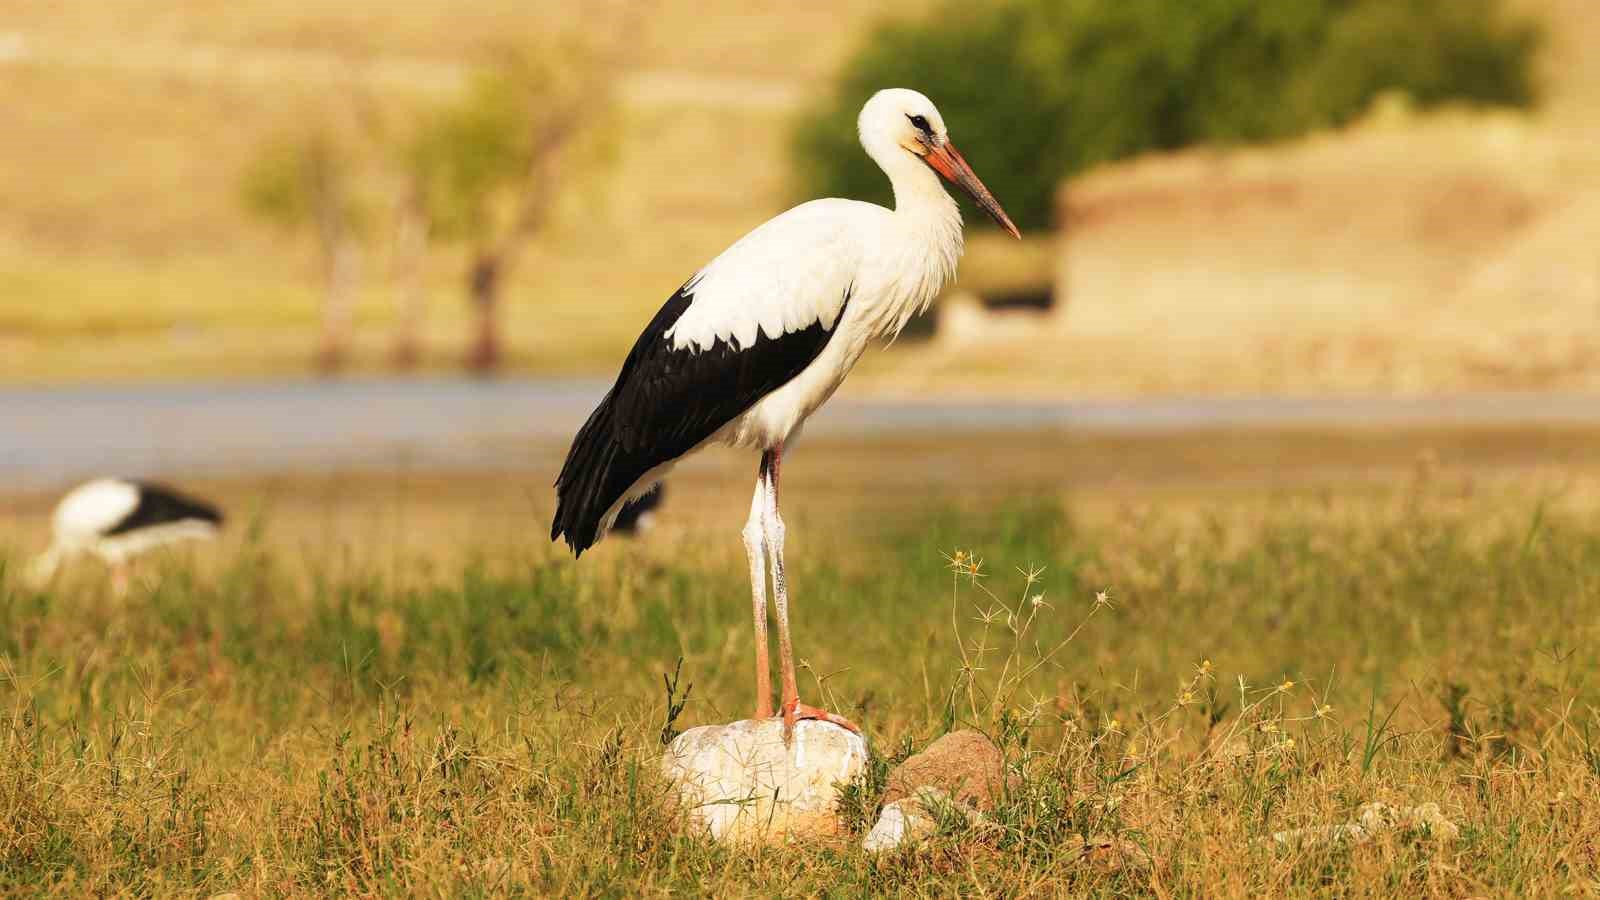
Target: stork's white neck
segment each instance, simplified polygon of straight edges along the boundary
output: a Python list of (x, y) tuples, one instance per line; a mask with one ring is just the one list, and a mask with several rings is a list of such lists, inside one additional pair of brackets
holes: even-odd
[(959, 231), (960, 218), (959, 207), (945, 189), (939, 177), (923, 160), (893, 141), (874, 136), (863, 136), (863, 146), (868, 154), (889, 177), (895, 198), (895, 212), (925, 225), (945, 225), (952, 217)]
[(899, 333), (912, 316), (924, 310), (954, 276), (963, 248), (962, 221), (959, 206), (944, 187), (939, 177), (921, 158), (892, 141), (864, 133), (863, 147), (890, 179), (895, 199), (893, 217), (899, 225), (899, 239), (882, 248), (895, 251), (898, 288), (875, 317), (873, 332), (891, 336)]

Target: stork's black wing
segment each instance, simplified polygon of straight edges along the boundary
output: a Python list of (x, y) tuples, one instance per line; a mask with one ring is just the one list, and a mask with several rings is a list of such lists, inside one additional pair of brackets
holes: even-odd
[(121, 520), (105, 532), (107, 537), (136, 531), (144, 528), (184, 521), (196, 521), (220, 525), (223, 519), (222, 513), (213, 504), (183, 494), (163, 485), (145, 482), (135, 482), (139, 498), (136, 506)]
[(709, 349), (675, 348), (666, 336), (694, 299), (682, 288), (664, 304), (632, 348), (613, 387), (578, 432), (556, 483), (558, 505), (550, 538), (564, 538), (578, 556), (600, 539), (604, 516), (645, 473), (694, 449), (769, 393), (790, 381), (820, 355), (843, 317), (843, 310), (828, 329), (820, 321), (772, 339), (760, 332), (752, 345), (741, 348), (719, 338)]

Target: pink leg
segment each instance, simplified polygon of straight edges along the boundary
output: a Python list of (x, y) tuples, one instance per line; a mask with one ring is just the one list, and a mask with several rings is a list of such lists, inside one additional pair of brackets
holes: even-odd
[(750, 517), (742, 532), (749, 562), (751, 577), (754, 631), (756, 646), (756, 700), (755, 719), (770, 718), (773, 714), (771, 691), (770, 666), (768, 651), (765, 552), (762, 530), (762, 515), (765, 503), (765, 481), (759, 477), (753, 498)]
[(803, 704), (799, 700), (788, 618), (788, 601), (783, 552), (785, 528), (778, 509), (778, 489), (782, 450), (781, 444), (764, 453), (762, 464), (762, 476), (765, 487), (765, 507), (763, 515), (763, 527), (771, 560), (775, 603), (777, 609), (782, 683), (781, 711), (784, 720), (786, 740), (790, 737), (798, 720), (811, 719), (827, 721), (858, 734), (859, 728), (846, 719), (816, 707)]

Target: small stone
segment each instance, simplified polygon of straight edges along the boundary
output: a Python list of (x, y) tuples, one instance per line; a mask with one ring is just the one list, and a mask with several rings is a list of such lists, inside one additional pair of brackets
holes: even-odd
[(965, 729), (944, 735), (920, 752), (906, 759), (890, 773), (884, 799), (886, 805), (917, 795), (924, 788), (935, 788), (949, 796), (980, 810), (991, 810), (1001, 795), (1004, 779), (1004, 754), (989, 738), (976, 730)]
[(1076, 858), (1078, 862), (1094, 865), (1106, 871), (1116, 871), (1126, 868), (1150, 868), (1152, 860), (1142, 847), (1132, 841), (1114, 837), (1097, 835), (1084, 839), (1079, 837)]
[(838, 788), (863, 772), (869, 758), (863, 737), (828, 722), (805, 720), (796, 724), (790, 744), (783, 742), (783, 720), (776, 718), (697, 727), (682, 733), (670, 744), (662, 759), (662, 772), (673, 785), (691, 823), (726, 843), (774, 843), (789, 840), (837, 835), (843, 828), (837, 813)]
[(1394, 807), (1378, 802), (1364, 804), (1358, 812), (1357, 820), (1363, 829), (1370, 835), (1386, 830), (1424, 831), (1432, 838), (1445, 841), (1453, 841), (1459, 837), (1460, 828), (1444, 816), (1438, 804), (1431, 802), (1409, 807)]
[(931, 833), (936, 824), (932, 819), (924, 814), (918, 801), (912, 798), (905, 798), (884, 806), (879, 818), (867, 835), (862, 844), (863, 849), (870, 853), (884, 852), (900, 846), (905, 842), (920, 840)]
[(1219, 748), (1214, 758), (1217, 762), (1226, 763), (1232, 763), (1247, 759), (1255, 755), (1246, 740), (1236, 738), (1228, 742)]
[(971, 818), (978, 814), (965, 804), (953, 801), (948, 793), (933, 787), (923, 787), (914, 796), (901, 798), (885, 805), (878, 821), (869, 832), (862, 844), (863, 849), (872, 853), (889, 851), (908, 843), (917, 842), (933, 834), (938, 828), (938, 811), (942, 808), (955, 810)]
[(1433, 839), (1446, 842), (1456, 840), (1460, 833), (1459, 827), (1444, 816), (1437, 803), (1430, 802), (1410, 807), (1395, 807), (1379, 802), (1371, 802), (1360, 807), (1354, 820), (1338, 825), (1311, 827), (1275, 832), (1271, 839), (1281, 845), (1293, 847), (1306, 847), (1345, 841), (1355, 844), (1364, 843), (1387, 831), (1398, 830), (1423, 833)]
[(486, 858), (477, 862), (473, 868), (475, 874), (492, 882), (506, 882), (523, 880), (525, 873), (520, 864), (508, 858), (496, 856)]

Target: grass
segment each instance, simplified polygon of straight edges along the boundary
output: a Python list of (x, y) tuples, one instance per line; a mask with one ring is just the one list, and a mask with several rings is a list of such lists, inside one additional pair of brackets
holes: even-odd
[[(729, 720), (748, 713), (751, 651), (742, 557), (731, 527), (699, 527), (692, 485), (673, 504), (694, 522), (637, 545), (606, 545), (576, 565), (537, 540), (538, 501), (485, 496), (487, 531), (413, 567), (388, 566), (357, 541), (446, 543), (444, 487), (422, 482), (396, 493), (412, 497), (338, 540), (320, 539), (302, 511), (269, 506), (215, 551), (169, 560), (120, 604), (85, 570), (45, 594), (17, 587), (8, 553), (0, 588), (0, 887), (5, 893), (483, 894), (767, 894), (1538, 895), (1595, 891), (1600, 759), (1595, 611), (1600, 542), (1591, 501), (1522, 483), (1423, 474), (1351, 489), (1253, 488), (1154, 501), (1134, 495), (1068, 497), (1015, 485), (974, 500), (951, 487), (897, 506), (858, 496), (808, 506), (797, 487), (790, 531), (798, 654), (809, 663), (803, 689), (865, 724), (882, 768), (956, 724), (982, 728), (1003, 742), (1018, 780), (985, 825), (949, 825), (922, 848), (874, 860), (853, 849), (858, 839), (753, 853), (716, 847), (677, 827), (654, 769), (668, 707), (661, 680), (677, 666), (692, 692), (674, 727)], [(1366, 843), (1278, 846), (1274, 832), (1344, 823), (1370, 800), (1404, 807), (1433, 801), (1461, 830), (1457, 840), (1403, 827)], [(870, 825), (882, 783), (870, 778), (852, 788), (855, 827)], [(1085, 837), (1126, 852), (1083, 852)]]

